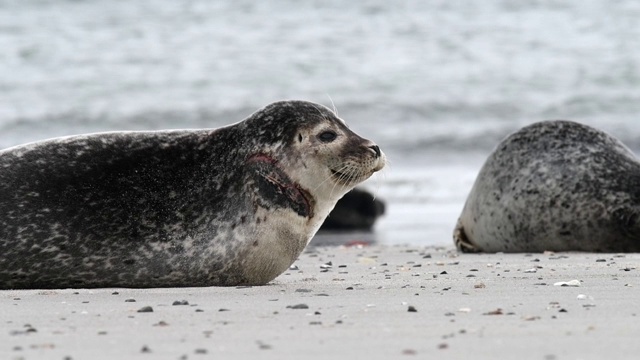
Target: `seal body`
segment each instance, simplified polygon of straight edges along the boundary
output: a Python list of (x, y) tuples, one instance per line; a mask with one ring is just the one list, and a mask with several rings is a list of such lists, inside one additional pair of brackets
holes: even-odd
[(454, 242), (459, 250), (467, 252), (532, 252), (553, 251), (640, 252), (640, 163), (631, 151), (618, 140), (599, 130), (571, 121), (545, 121), (525, 127), (503, 140), (485, 162), (468, 197), (454, 232)]
[(304, 101), (283, 101), (265, 107), (241, 122), (220, 129), (101, 133), (58, 138), (10, 148), (0, 152), (0, 288), (231, 286), (265, 284), (287, 269), (302, 251), (341, 196), (384, 166), (385, 156), (376, 145), (350, 131), (342, 120), (325, 107)]

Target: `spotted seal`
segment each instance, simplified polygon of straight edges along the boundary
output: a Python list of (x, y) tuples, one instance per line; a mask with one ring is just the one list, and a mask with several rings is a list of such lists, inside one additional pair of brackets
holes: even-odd
[(385, 156), (378, 146), (349, 130), (345, 123), (326, 107), (305, 101), (283, 101), (266, 106), (241, 122), (218, 129), (139, 132), (113, 132), (63, 137), (10, 148), (0, 152), (0, 288), (161, 287), (258, 285), (267, 283), (283, 272), (295, 261), (340, 197), (385, 165)]
[(454, 232), (454, 241), (458, 249), (465, 252), (532, 252), (553, 251), (640, 252), (640, 162), (628, 148), (618, 140), (599, 130), (575, 122), (565, 121), (544, 121), (525, 127), (504, 139), (485, 162), (468, 197)]

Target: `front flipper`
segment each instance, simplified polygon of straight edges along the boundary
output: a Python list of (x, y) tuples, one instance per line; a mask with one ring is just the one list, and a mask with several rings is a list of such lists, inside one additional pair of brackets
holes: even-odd
[(480, 247), (475, 244), (468, 238), (462, 225), (460, 220), (458, 220), (457, 224), (454, 230), (453, 237), (456, 248), (460, 251), (466, 253), (479, 253), (484, 251)]

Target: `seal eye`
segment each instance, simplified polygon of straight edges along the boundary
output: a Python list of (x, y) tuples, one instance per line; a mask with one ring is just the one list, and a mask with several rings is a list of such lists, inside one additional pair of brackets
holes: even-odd
[(331, 142), (336, 139), (337, 135), (334, 131), (333, 131), (327, 130), (329, 131), (325, 131), (318, 135), (318, 138), (323, 142)]

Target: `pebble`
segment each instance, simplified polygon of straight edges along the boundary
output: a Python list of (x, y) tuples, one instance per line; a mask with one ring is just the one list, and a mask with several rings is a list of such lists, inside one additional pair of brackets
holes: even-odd
[(125, 302), (136, 302), (136, 300), (131, 298), (130, 299), (126, 299)]
[(554, 286), (573, 287), (579, 287), (581, 286), (581, 282), (578, 280), (569, 280), (571, 281), (562, 282), (558, 282), (554, 283)]
[(504, 313), (502, 309), (498, 308), (498, 309), (491, 311), (488, 312), (483, 314), (484, 315), (503, 315)]
[(321, 267), (319, 268), (324, 269), (328, 269), (333, 267), (332, 262), (328, 262), (319, 266)]
[(177, 300), (172, 303), (173, 306), (188, 305), (189, 305), (188, 301), (186, 300), (180, 300), (182, 301)]
[(295, 305), (291, 305), (287, 306), (287, 308), (292, 309), (309, 309), (309, 306), (306, 304), (297, 304)]
[(408, 306), (408, 312), (417, 312), (417, 309), (413, 306)]
[(153, 312), (153, 308), (150, 306), (147, 306), (143, 307), (136, 311), (140, 313)]
[(577, 300), (586, 300), (587, 298), (587, 296), (583, 294), (579, 294), (577, 297)]

